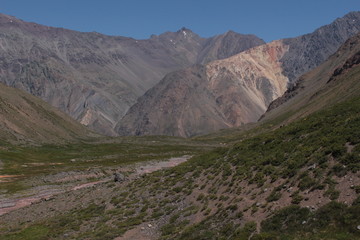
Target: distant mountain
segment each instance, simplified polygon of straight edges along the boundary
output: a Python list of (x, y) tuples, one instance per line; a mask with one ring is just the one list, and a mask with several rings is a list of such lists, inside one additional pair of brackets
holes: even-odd
[(8, 87), (0, 83), (0, 142), (17, 143), (33, 143), (37, 144), (42, 143), (60, 143), (93, 137), (97, 135), (88, 130), (82, 125), (74, 120), (64, 113), (51, 106), (42, 100), (23, 91), (13, 88)]
[(224, 59), (232, 56), (238, 53), (242, 52), (255, 46), (258, 46), (264, 44), (263, 40), (259, 39), (254, 35), (245, 35), (237, 33), (232, 31), (229, 31), (224, 34), (218, 35), (211, 38), (207, 39), (204, 43), (202, 51), (198, 54), (197, 63), (205, 64), (211, 61), (215, 60)]
[(285, 91), (295, 83), (297, 78), (301, 75), (322, 63), (332, 54), (350, 37), (360, 32), (360, 12), (352, 12), (328, 25), (324, 26), (309, 34), (295, 38), (276, 41), (247, 50), (227, 59), (211, 62), (202, 67), (195, 67), (169, 74), (156, 86), (141, 97), (138, 101), (127, 113), (117, 126), (117, 131), (124, 135), (171, 135), (187, 137), (211, 132), (223, 128), (240, 126), (245, 123), (254, 122), (264, 113), (271, 102), (282, 95)]
[(290, 46), (289, 50), (280, 61), (282, 63), (284, 71), (284, 75), (289, 78), (290, 82), (294, 82), (299, 76), (318, 66), (322, 63), (340, 47), (345, 41), (359, 32), (360, 27), (360, 12), (350, 12), (342, 18), (338, 18), (332, 23), (322, 27), (313, 32), (313, 33), (294, 38), (283, 40), (284, 44)]
[(211, 62), (205, 66), (199, 65), (183, 70), (168, 74), (161, 82), (142, 96), (121, 121), (117, 129), (121, 135), (171, 135), (187, 137), (207, 133), (213, 130), (240, 125), (246, 122), (256, 121), (260, 115), (265, 112), (269, 103), (274, 99), (281, 96), (287, 87), (287, 78), (281, 75), (282, 68), (274, 61), (269, 61), (268, 54), (274, 53), (273, 57), (279, 59), (286, 50), (280, 42), (274, 42), (247, 51), (227, 59)]
[(83, 33), (59, 28), (55, 28), (22, 21), (10, 16), (0, 14), (0, 82), (13, 87), (19, 88), (39, 97), (70, 115), (83, 124), (101, 133), (109, 135), (116, 135), (114, 128), (118, 121), (136, 101), (136, 99), (161, 80), (167, 73), (187, 67), (199, 62), (203, 63), (211, 60), (228, 57), (246, 49), (263, 44), (262, 40), (252, 35), (243, 35), (230, 32), (207, 39), (201, 38), (190, 30), (183, 28), (176, 32), (167, 32), (158, 36), (154, 35), (148, 40), (139, 40), (123, 37), (113, 37), (95, 33)]

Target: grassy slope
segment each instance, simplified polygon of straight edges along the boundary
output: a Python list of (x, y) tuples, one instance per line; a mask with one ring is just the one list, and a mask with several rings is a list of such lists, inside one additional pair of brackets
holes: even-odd
[(60, 145), (20, 146), (9, 145), (0, 150), (1, 161), (3, 166), (0, 170), (0, 175), (14, 175), (10, 182), (1, 183), (0, 190), (10, 193), (30, 187), (26, 183), (28, 178), (39, 176), (53, 174), (65, 171), (85, 171), (90, 168), (98, 168), (117, 167), (138, 162), (167, 159), (173, 157), (197, 154), (213, 147), (199, 142), (195, 143), (186, 139), (170, 137), (154, 137), (137, 138), (133, 137), (123, 138), (108, 138), (108, 140), (100, 139), (96, 142), (82, 142)]
[(42, 100), (20, 90), (8, 87), (0, 83), (0, 146), (5, 146), (9, 143), (14, 143), (18, 144), (25, 143), (31, 143), (35, 144), (44, 143), (61, 143), (98, 136), (89, 131), (82, 125), (78, 123), (65, 114), (59, 111)]

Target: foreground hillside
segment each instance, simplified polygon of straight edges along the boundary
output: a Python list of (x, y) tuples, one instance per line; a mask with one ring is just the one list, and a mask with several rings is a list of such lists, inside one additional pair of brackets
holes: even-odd
[(247, 50), (229, 58), (211, 62), (202, 67), (198, 66), (193, 67), (168, 74), (154, 87), (145, 93), (120, 121), (116, 128), (117, 132), (122, 135), (170, 135), (186, 137), (205, 134), (229, 127), (238, 127), (246, 123), (255, 122), (264, 114), (269, 104), (280, 96), (295, 83), (298, 77), (321, 64), (341, 46), (348, 38), (357, 34), (360, 30), (360, 12), (352, 12), (328, 25), (322, 27), (311, 33), (296, 38), (279, 40)]
[(61, 112), (40, 99), (20, 90), (8, 87), (0, 83), (0, 143), (34, 143), (38, 144), (45, 143), (60, 143), (70, 141), (77, 141), (81, 139), (86, 139), (98, 136), (87, 129), (82, 125), (78, 123), (64, 113)]
[[(98, 184), (89, 189), (84, 188), (76, 191), (71, 191), (6, 214), (0, 217), (2, 239), (67, 239), (250, 239), (360, 239), (360, 107), (360, 97), (357, 83), (360, 75), (358, 62), (354, 54), (347, 54), (358, 48), (358, 43), (349, 41), (336, 55), (340, 60), (335, 65), (340, 64), (334, 78), (327, 78), (327, 89), (336, 91), (341, 87), (347, 98), (336, 98), (337, 95), (328, 94), (327, 104), (310, 114), (288, 121), (289, 114), (270, 119), (264, 124), (252, 130), (253, 135), (233, 144), (198, 154), (185, 163), (171, 169), (163, 170), (133, 178), (117, 183), (110, 181)], [(321, 88), (315, 93), (312, 104), (321, 103), (324, 88)], [(326, 64), (332, 64), (335, 58), (331, 58)], [(324, 79), (312, 78), (312, 82)]]

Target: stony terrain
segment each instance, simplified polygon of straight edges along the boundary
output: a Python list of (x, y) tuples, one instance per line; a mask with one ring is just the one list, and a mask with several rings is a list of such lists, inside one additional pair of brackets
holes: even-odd
[[(28, 184), (34, 186), (20, 193), (18, 193), (9, 197), (6, 194), (0, 195), (0, 216), (6, 214), (42, 201), (54, 200), (57, 195), (67, 193), (67, 194), (85, 188), (96, 187), (96, 185), (107, 182), (113, 182), (115, 174), (122, 177), (117, 182), (122, 182), (136, 179), (145, 174), (175, 166), (187, 161), (191, 156), (180, 156), (161, 161), (152, 161), (144, 163), (132, 164), (116, 168), (115, 167), (100, 169), (95, 168), (85, 171), (78, 171), (62, 172), (55, 174), (31, 178), (27, 180)], [(8, 177), (7, 181), (12, 181), (12, 179)]]

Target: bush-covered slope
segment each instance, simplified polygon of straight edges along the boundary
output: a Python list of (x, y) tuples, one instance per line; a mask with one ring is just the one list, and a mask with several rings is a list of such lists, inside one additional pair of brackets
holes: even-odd
[(27, 143), (31, 142), (36, 143), (57, 143), (82, 139), (98, 136), (91, 132), (71, 118), (38, 98), (31, 95), (21, 90), (8, 87), (0, 83), (0, 143), (8, 142), (13, 143)]
[[(332, 239), (353, 239), (360, 238), (360, 233), (356, 228), (358, 205), (350, 206), (359, 197), (360, 181), (359, 175), (360, 165), (360, 98), (357, 97), (332, 107), (318, 112), (274, 131), (261, 134), (238, 143), (228, 148), (222, 148), (193, 158), (186, 163), (172, 169), (157, 172), (119, 186), (112, 184), (103, 184), (94, 191), (88, 190), (69, 198), (69, 202), (84, 202), (83, 207), (66, 212), (57, 213), (57, 206), (45, 201), (34, 206), (34, 210), (51, 211), (56, 214), (50, 218), (41, 218), (41, 213), (35, 213), (37, 221), (26, 224), (28, 210), (1, 217), (1, 223), (4, 227), (1, 231), (5, 239), (16, 239), (35, 231), (41, 231), (44, 239), (48, 238), (61, 239), (64, 234), (75, 239), (113, 239), (130, 229), (157, 239), (247, 239), (251, 236), (255, 239), (275, 239), (283, 235), (287, 239), (299, 239), (299, 236), (313, 237), (313, 239), (322, 239), (335, 231), (340, 235), (332, 234)], [(318, 222), (311, 220), (323, 216), (329, 217)], [(282, 208), (292, 205), (298, 205), (290, 211)], [(301, 222), (301, 227), (294, 229), (294, 224)], [(12, 218), (12, 226), (5, 222)], [(255, 234), (256, 230), (262, 232), (259, 236)], [(14, 222), (23, 223), (25, 225), (18, 225)], [(327, 223), (335, 226), (328, 228)], [(21, 218), (16, 218), (21, 213)]]

